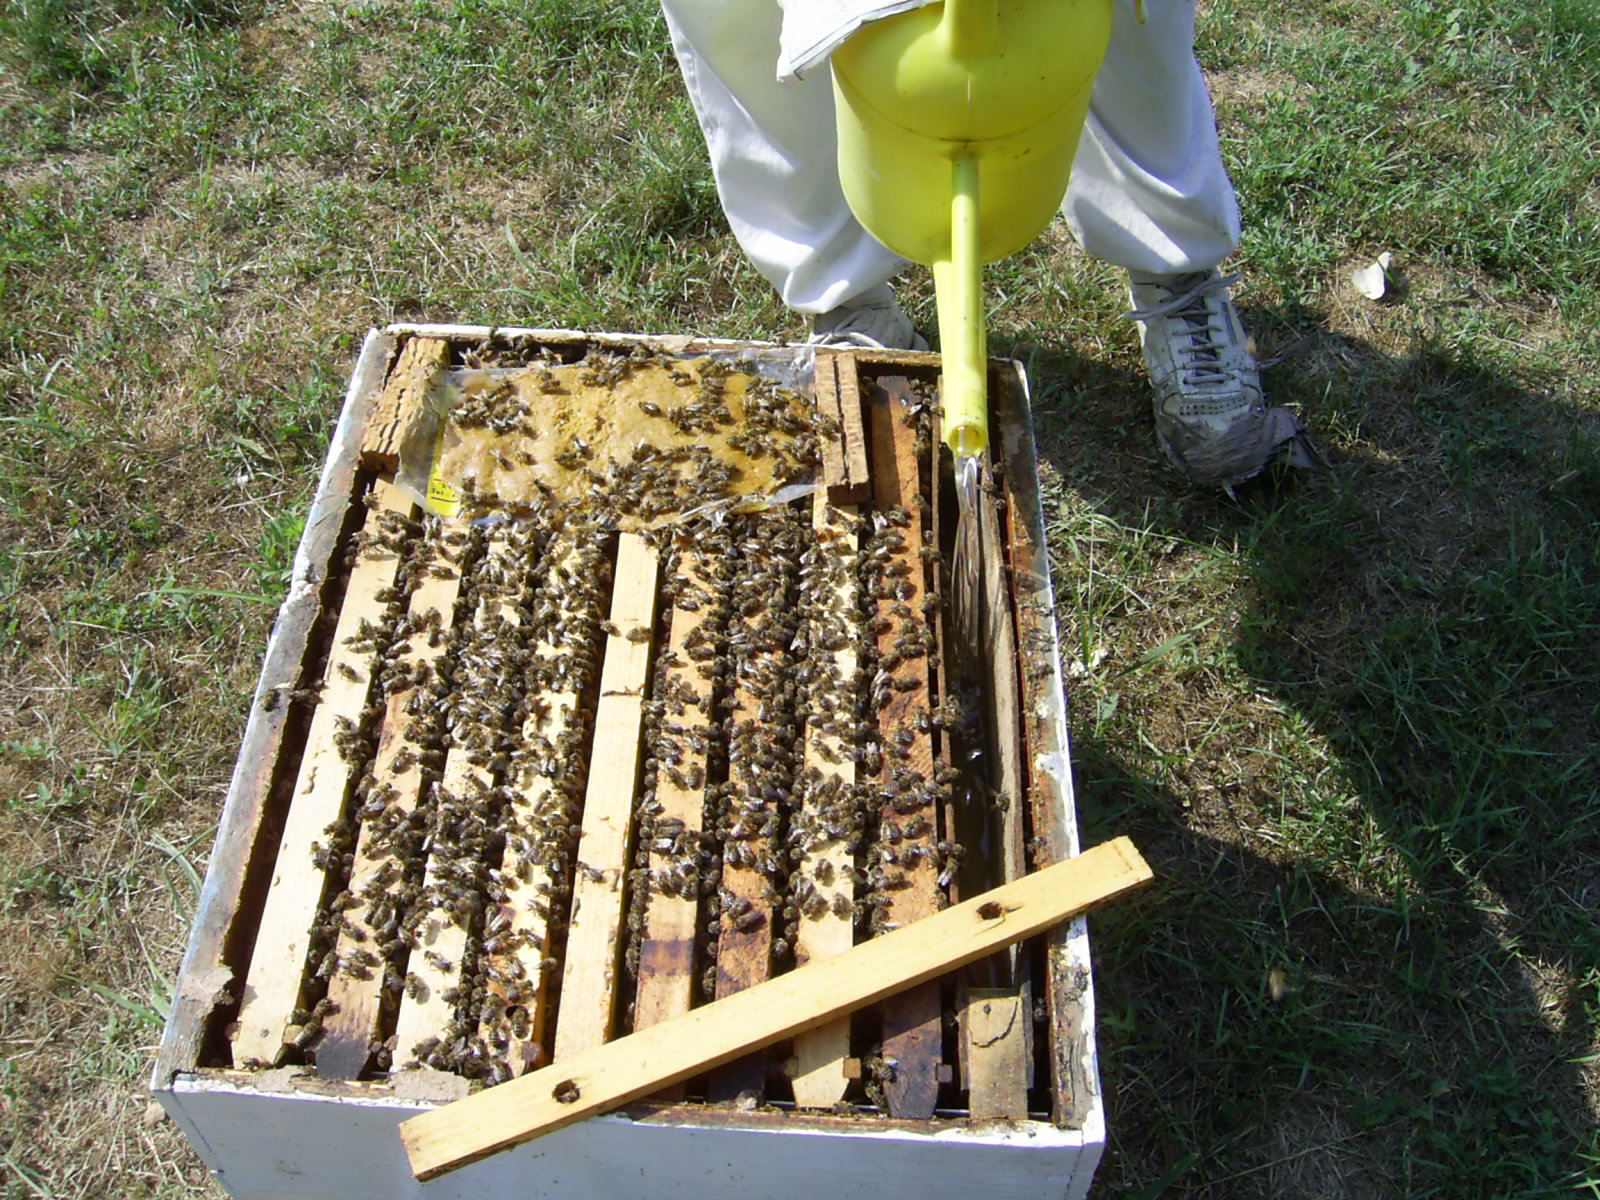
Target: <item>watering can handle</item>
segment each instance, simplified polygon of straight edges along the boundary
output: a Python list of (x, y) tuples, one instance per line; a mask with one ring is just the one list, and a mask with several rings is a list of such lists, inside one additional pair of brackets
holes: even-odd
[(997, 39), (998, 23), (998, 0), (944, 0), (944, 14), (940, 29), (953, 58), (959, 59), (986, 55), (991, 52)]

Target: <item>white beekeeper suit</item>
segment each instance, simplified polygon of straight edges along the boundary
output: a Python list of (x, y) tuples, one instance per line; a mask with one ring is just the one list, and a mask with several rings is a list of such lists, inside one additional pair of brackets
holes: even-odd
[[(689, 93), (705, 134), (722, 203), (740, 245), (790, 308), (817, 314), (889, 279), (904, 263), (863, 230), (848, 209), (837, 175), (833, 95), (824, 59), (865, 20), (920, 6), (918, 2), (887, 4), (879, 0), (730, 0), (662, 0)], [(1209, 269), (1238, 247), (1239, 223), (1233, 189), (1221, 161), (1209, 94), (1193, 54), (1193, 0), (1147, 0), (1146, 24), (1137, 20), (1134, 0), (1114, 0), (1115, 14), (1107, 58), (1099, 76), (1062, 211), (1087, 252), (1132, 270), (1166, 274)]]
[[(1240, 229), (1234, 190), (1222, 163), (1209, 92), (1194, 56), (1195, 0), (1144, 0), (1142, 21), (1135, 0), (1115, 0), (1108, 54), (1097, 78), (1062, 212), (1085, 251), (1129, 270), (1131, 295), (1154, 388), (1153, 411), (1158, 441), (1171, 460), (1194, 481), (1229, 488), (1280, 460), (1309, 467), (1316, 455), (1291, 411), (1263, 403), (1258, 369), (1217, 265), (1239, 245)], [(922, 344), (886, 284), (905, 264), (863, 229), (847, 206), (839, 178), (832, 83), (825, 68), (826, 57), (865, 22), (921, 6), (933, 0), (662, 0), (688, 91), (704, 132), (720, 197), (733, 232), (749, 257), (792, 309), (817, 315), (818, 335), (865, 334), (869, 344), (911, 346)]]

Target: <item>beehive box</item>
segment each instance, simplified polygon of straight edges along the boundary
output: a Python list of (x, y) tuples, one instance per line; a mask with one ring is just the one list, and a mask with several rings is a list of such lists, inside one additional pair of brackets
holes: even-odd
[[(938, 438), (937, 356), (451, 326), (393, 326), (366, 337), (268, 651), (155, 1070), (153, 1091), (233, 1197), (548, 1197), (1083, 1196), (1103, 1147), (1087, 943), (1082, 921), (612, 1115), (581, 1123), (423, 1185), (411, 1178), (395, 1125), (407, 1116), (757, 983), (1077, 851), (1059, 662), (1026, 391), (1016, 364), (991, 365), (992, 458), (980, 508), (986, 570), (962, 582), (949, 576), (958, 507)], [(969, 636), (958, 637), (950, 616), (952, 585), (966, 587)]]

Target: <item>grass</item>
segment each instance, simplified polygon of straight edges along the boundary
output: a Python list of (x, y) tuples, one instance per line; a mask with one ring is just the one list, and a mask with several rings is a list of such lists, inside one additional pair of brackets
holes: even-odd
[[(1200, 44), (1248, 234), (1234, 265), (1274, 398), (1295, 405), (1333, 462), (1325, 474), (1246, 489), (1239, 502), (1186, 487), (1153, 451), (1135, 342), (1111, 270), (1076, 253), (1059, 227), (989, 273), (993, 337), (1031, 366), (1083, 816), (1089, 840), (1131, 832), (1159, 869), (1158, 889), (1094, 922), (1110, 1147), (1095, 1191), (1104, 1197), (1553, 1197), (1600, 1194), (1600, 436), (1600, 21), (1585, 0), (1210, 2)], [(657, 12), (643, 1), (287, 4), (247, 0), (17, 0), (0, 9), (0, 932), (0, 1191), (11, 1196), (168, 1197), (216, 1193), (172, 1126), (142, 1121), (144, 1077), (269, 626), (361, 331), (410, 317), (779, 338), (802, 333), (730, 242)], [(1347, 271), (1387, 249), (1405, 286), (1397, 302), (1371, 305), (1345, 285)], [(904, 293), (925, 325), (933, 313), (925, 272), (910, 272)]]

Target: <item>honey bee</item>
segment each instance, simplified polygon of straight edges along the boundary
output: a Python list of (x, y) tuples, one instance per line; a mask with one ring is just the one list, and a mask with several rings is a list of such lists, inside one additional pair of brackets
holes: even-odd
[[(749, 933), (761, 927), (766, 921), (766, 915), (759, 910), (751, 910), (745, 911), (733, 918), (731, 923), (734, 930), (739, 933)], [(744, 901), (746, 905), (750, 901)]]

